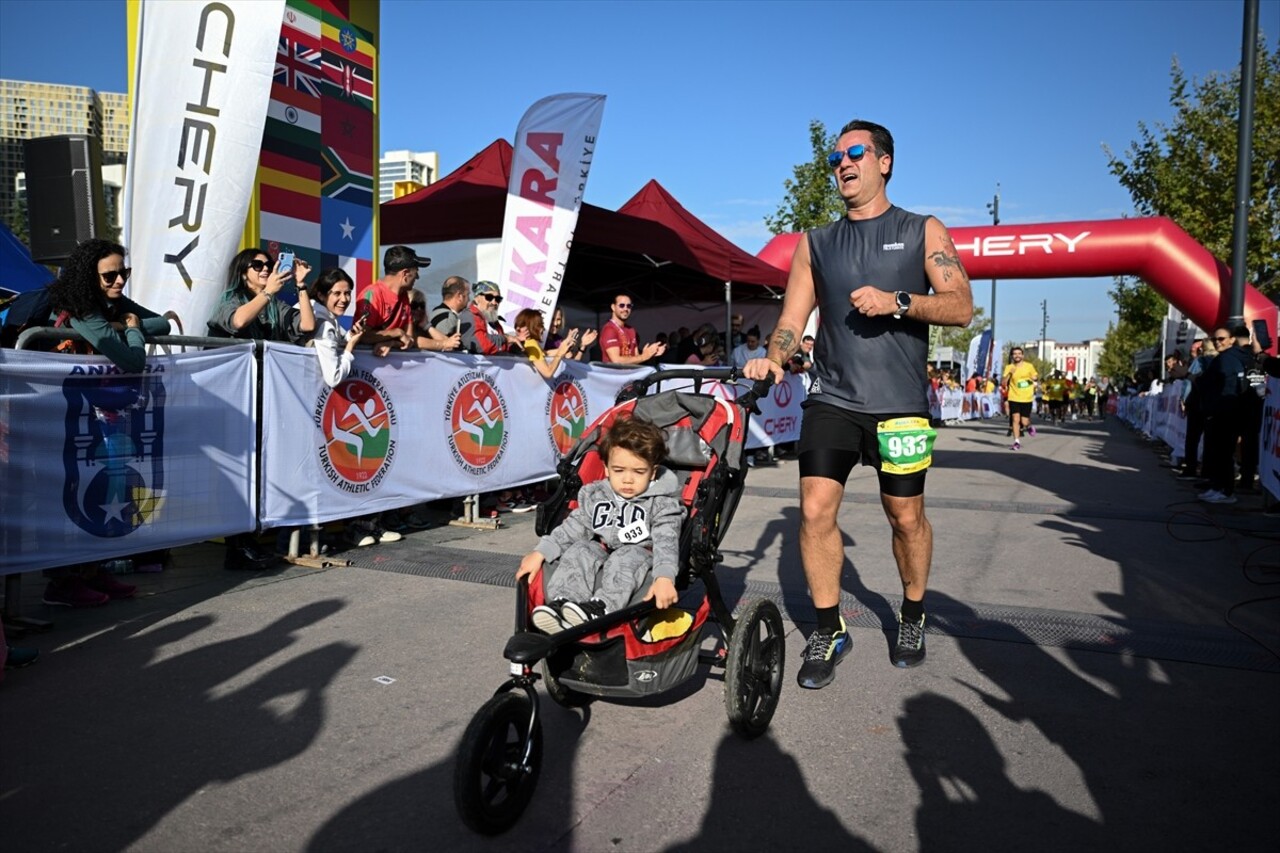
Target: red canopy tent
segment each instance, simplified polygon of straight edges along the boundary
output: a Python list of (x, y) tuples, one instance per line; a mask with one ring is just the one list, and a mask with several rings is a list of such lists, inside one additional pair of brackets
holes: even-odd
[[(786, 275), (741, 250), (689, 213), (655, 181), (651, 181), (617, 212), (587, 204), (582, 205), (561, 298), (595, 308), (606, 306), (616, 291), (624, 288), (649, 305), (724, 301), (726, 282), (750, 286), (734, 295), (773, 298), (771, 288), (781, 288)], [(512, 157), (512, 145), (500, 138), (440, 181), (417, 192), (381, 205), (381, 243), (419, 245), (458, 240), (500, 240)]]

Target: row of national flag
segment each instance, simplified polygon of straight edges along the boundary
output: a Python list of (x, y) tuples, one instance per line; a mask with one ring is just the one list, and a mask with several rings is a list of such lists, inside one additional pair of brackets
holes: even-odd
[(375, 35), (351, 22), (351, 6), (362, 0), (287, 0), (280, 30), (271, 95), (260, 154), (258, 199), (260, 246), (273, 254), (289, 250), (313, 266), (312, 281), (323, 268), (342, 266), (360, 286), (372, 280), (375, 203), (376, 100), (374, 82), (376, 62)]

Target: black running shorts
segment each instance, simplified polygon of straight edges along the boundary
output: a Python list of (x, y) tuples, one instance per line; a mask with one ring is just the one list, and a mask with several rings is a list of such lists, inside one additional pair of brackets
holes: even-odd
[(860, 462), (877, 470), (881, 494), (897, 497), (914, 497), (923, 494), (926, 470), (906, 474), (894, 474), (883, 471), (876, 424), (893, 418), (918, 417), (928, 421), (928, 414), (895, 414), (877, 415), (858, 413), (827, 404), (815, 402), (805, 407), (797, 450), (801, 477), (821, 477), (845, 484), (854, 466)]

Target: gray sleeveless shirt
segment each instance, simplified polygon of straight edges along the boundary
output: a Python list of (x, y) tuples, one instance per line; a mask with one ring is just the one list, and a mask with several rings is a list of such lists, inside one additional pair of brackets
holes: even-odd
[(927, 217), (893, 207), (870, 221), (843, 219), (807, 234), (820, 322), (814, 348), (813, 384), (808, 399), (867, 414), (925, 414), (928, 410), (927, 380), (928, 324), (906, 317), (866, 317), (851, 307), (850, 292), (867, 284), (888, 292), (928, 293), (931, 287), (925, 274), (924, 240)]

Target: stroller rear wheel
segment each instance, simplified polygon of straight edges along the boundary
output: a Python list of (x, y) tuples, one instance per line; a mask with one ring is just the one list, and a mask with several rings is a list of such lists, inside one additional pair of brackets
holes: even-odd
[(766, 598), (752, 602), (736, 619), (733, 634), (730, 639), (725, 674), (725, 705), (731, 728), (745, 738), (755, 738), (767, 730), (778, 703), (782, 686), (785, 656), (783, 627), (780, 614), (775, 604)]
[(542, 753), (541, 722), (536, 720), (530, 733), (529, 726), (534, 707), (527, 696), (512, 691), (493, 696), (474, 716), (462, 739), (455, 768), (454, 783), (455, 802), (461, 818), (474, 831), (488, 835), (495, 835), (505, 831), (515, 824), (529, 803), (538, 782)]

